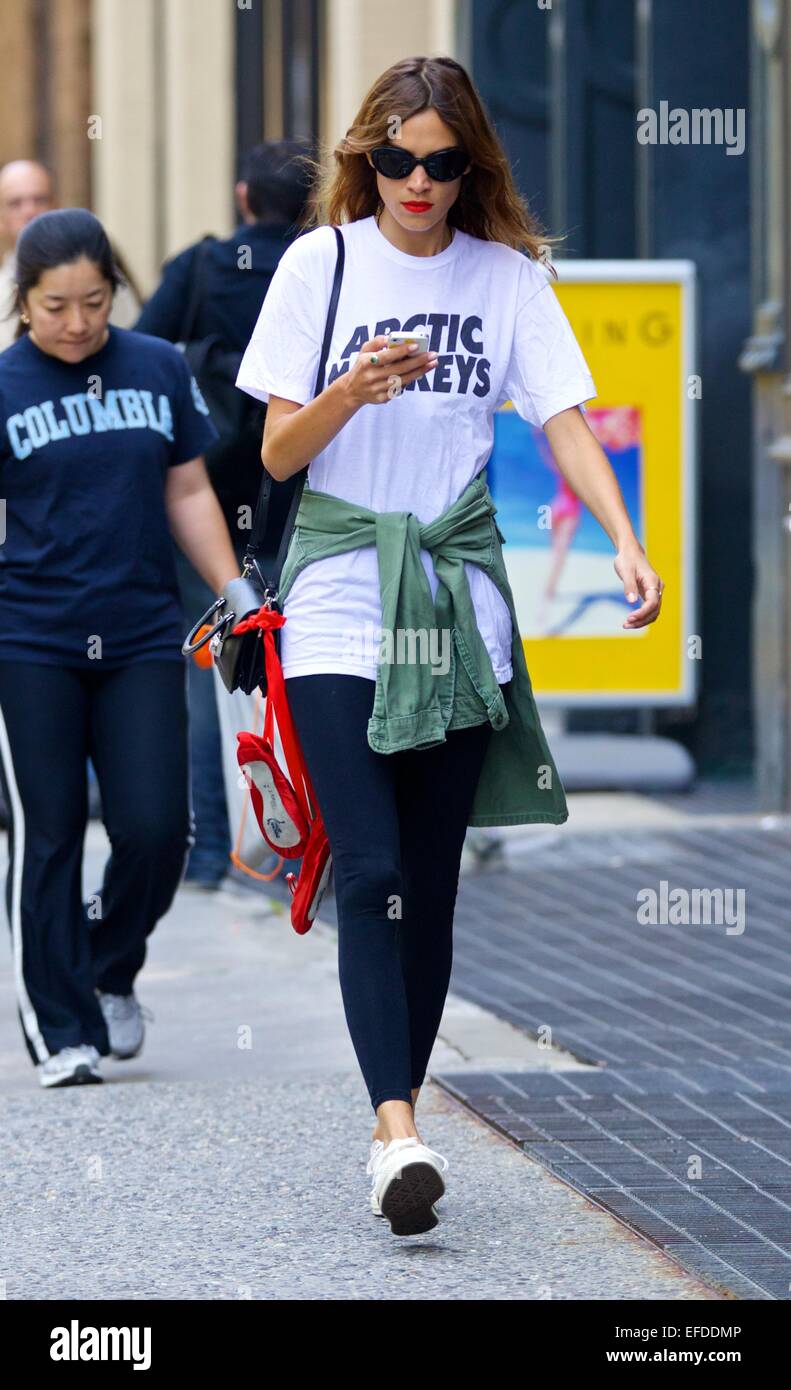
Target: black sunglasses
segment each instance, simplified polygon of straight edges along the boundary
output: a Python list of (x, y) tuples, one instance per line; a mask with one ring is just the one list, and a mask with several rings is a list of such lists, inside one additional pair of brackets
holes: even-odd
[(418, 158), (409, 151), (390, 146), (380, 146), (370, 151), (371, 161), (377, 172), (389, 179), (401, 180), (407, 178), (420, 163), (423, 167), (429, 178), (438, 182), (445, 182), (460, 178), (470, 160), (465, 150), (456, 147), (452, 147), (434, 152), (422, 158)]

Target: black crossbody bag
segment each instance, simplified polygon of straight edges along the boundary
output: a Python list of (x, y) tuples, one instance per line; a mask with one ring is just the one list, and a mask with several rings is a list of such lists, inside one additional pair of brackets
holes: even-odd
[[(274, 564), (265, 567), (262, 552), (273, 479), (262, 465), (263, 475), (240, 577), (225, 585), (221, 595), (191, 629), (182, 647), (182, 653), (186, 658), (211, 641), (214, 660), (226, 689), (230, 692), (240, 689), (249, 695), (258, 687), (266, 694), (263, 640), (260, 629), (252, 629), (238, 636), (230, 636), (230, 629), (263, 606), (282, 612), (278, 602), (278, 587), (294, 527), (296, 515), (307, 476), (308, 464), (300, 471)], [(337, 257), (313, 399), (324, 389), (324, 378), (343, 275), (345, 256), (344, 238), (336, 225)], [(274, 631), (275, 648), (279, 655), (280, 629)], [(196, 636), (202, 627), (210, 628), (200, 638)]]

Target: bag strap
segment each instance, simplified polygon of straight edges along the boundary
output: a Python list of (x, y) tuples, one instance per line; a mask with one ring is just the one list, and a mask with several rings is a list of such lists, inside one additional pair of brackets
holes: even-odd
[[(343, 275), (345, 259), (345, 246), (343, 236), (338, 226), (333, 226), (337, 244), (337, 256), (313, 398), (317, 397), (323, 389), (325, 373)], [(245, 555), (245, 570), (248, 574), (252, 568), (259, 569), (256, 563), (263, 541), (273, 479), (267, 470), (263, 469), (263, 476), (255, 510), (250, 538)], [(266, 587), (276, 591), (285, 560), (299, 504), (305, 484), (309, 465), (305, 465), (301, 471), (293, 494), (274, 567), (265, 580)], [(259, 577), (265, 578), (258, 569)]]
[(209, 248), (218, 239), (212, 234), (208, 234), (201, 239), (195, 249), (189, 280), (189, 292), (182, 320), (178, 341), (186, 344), (191, 340), (205, 285)]
[(233, 636), (242, 636), (248, 632), (260, 633), (263, 645), (266, 703), (263, 737), (274, 751), (274, 724), (277, 723), (291, 784), (307, 822), (312, 822), (317, 814), (317, 800), (305, 762), (288, 703), (280, 660), (275, 645), (274, 634), (286, 621), (282, 613), (273, 608), (262, 605), (258, 610), (250, 613), (232, 628)]
[(275, 648), (273, 630), (262, 630), (266, 679), (266, 704), (263, 737), (275, 751), (274, 726), (277, 725), (290, 782), (306, 821), (310, 825), (316, 817), (318, 804), (288, 703), (281, 664)]

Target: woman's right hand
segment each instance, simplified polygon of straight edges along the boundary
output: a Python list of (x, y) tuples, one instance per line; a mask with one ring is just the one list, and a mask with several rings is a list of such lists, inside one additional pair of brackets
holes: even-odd
[[(347, 391), (352, 400), (361, 405), (385, 403), (400, 393), (405, 385), (420, 378), (435, 367), (438, 361), (438, 354), (431, 352), (422, 353), (416, 352), (407, 344), (400, 344), (387, 348), (387, 335), (379, 335), (364, 344), (349, 371), (347, 382)], [(370, 361), (371, 354), (378, 355), (378, 362), (375, 366)]]
[[(388, 402), (406, 385), (424, 375), (436, 365), (439, 359), (436, 353), (414, 353), (407, 343), (387, 348), (387, 336), (381, 335), (367, 341), (349, 369), (340, 374), (314, 399), (302, 404), (270, 394), (264, 431), (261, 455), (263, 464), (275, 480), (284, 481), (309, 464), (337, 435), (363, 405)], [(376, 353), (379, 359), (376, 365), (370, 363), (371, 353)]]

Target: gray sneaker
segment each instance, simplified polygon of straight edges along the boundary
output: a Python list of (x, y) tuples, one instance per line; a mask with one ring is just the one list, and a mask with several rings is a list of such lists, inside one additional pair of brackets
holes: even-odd
[(84, 1044), (76, 1046), (68, 1046), (53, 1054), (37, 1067), (42, 1088), (104, 1082), (99, 1070), (100, 1053), (91, 1045)]
[[(100, 992), (96, 990), (108, 1030), (111, 1051), (111, 1055), (120, 1060), (130, 1059), (139, 1054), (143, 1045), (144, 1037), (144, 1010), (133, 992), (126, 996)], [(154, 1016), (146, 1009), (145, 1015), (152, 1020)]]

